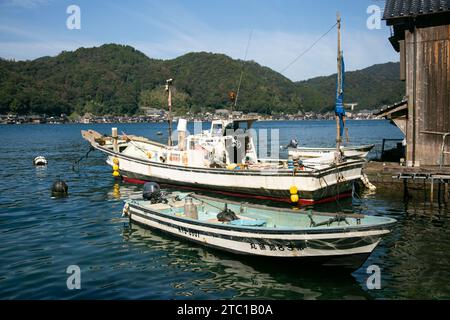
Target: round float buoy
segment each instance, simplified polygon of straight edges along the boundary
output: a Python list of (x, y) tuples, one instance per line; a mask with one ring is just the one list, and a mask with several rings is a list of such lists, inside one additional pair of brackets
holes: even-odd
[(65, 182), (61, 180), (58, 180), (53, 183), (51, 191), (52, 192), (52, 196), (57, 197), (63, 197), (68, 195), (68, 186)]
[(291, 186), (290, 189), (290, 193), (291, 195), (298, 194), (298, 188), (295, 186)]
[(292, 203), (298, 203), (299, 200), (299, 196), (296, 194), (294, 194), (290, 196), (290, 199)]
[(120, 177), (119, 166), (119, 159), (117, 158), (113, 158), (113, 164), (112, 168), (113, 170), (113, 174), (112, 172), (113, 177), (118, 178)]
[(34, 158), (33, 163), (34, 166), (46, 166), (48, 163), (45, 157), (41, 156), (36, 156), (38, 157)]

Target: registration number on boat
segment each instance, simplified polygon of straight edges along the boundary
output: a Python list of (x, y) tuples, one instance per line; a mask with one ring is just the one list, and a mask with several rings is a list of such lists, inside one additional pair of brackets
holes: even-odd
[(250, 242), (249, 244), (251, 249), (254, 250), (258, 250), (281, 251), (300, 251), (305, 249), (305, 247), (303, 246), (293, 245), (295, 244), (290, 243), (286, 245), (277, 244), (271, 243), (258, 243)]
[(178, 226), (178, 231), (183, 234), (199, 238), (200, 236), (199, 232), (188, 228)]

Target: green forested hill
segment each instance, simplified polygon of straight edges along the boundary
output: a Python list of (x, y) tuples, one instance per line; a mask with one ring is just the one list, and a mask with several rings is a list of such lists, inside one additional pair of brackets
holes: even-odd
[[(197, 112), (227, 107), (229, 103), (227, 95), (229, 91), (236, 90), (243, 61), (232, 59), (222, 54), (200, 53), (190, 53), (172, 60), (154, 60), (129, 46), (109, 44), (94, 48), (81, 48), (73, 52), (64, 52), (55, 57), (45, 57), (30, 61), (12, 61), (0, 60), (0, 115), (10, 112), (22, 114), (38, 113), (55, 114), (65, 113), (124, 114), (129, 115), (139, 113), (140, 107), (164, 108), (164, 87), (165, 79), (171, 78), (175, 79), (174, 108), (180, 112), (192, 111)], [(245, 62), (243, 79), (237, 109), (247, 112), (272, 113), (295, 113), (299, 110), (326, 110), (333, 107), (335, 76), (316, 78), (296, 83), (269, 68), (261, 66), (254, 62)], [(347, 74), (347, 82), (346, 101), (356, 101), (369, 108), (400, 100), (403, 94), (403, 83), (398, 80), (398, 63), (387, 63)]]
[[(405, 91), (405, 83), (399, 80), (400, 71), (400, 67), (399, 63), (388, 62), (390, 63), (378, 64), (361, 70), (345, 73), (345, 102), (349, 103), (354, 102), (358, 102), (358, 109), (371, 109), (395, 102), (401, 100)], [(305, 81), (298, 82), (298, 93), (302, 97), (304, 105), (314, 110), (325, 111), (332, 110), (334, 105), (336, 82), (336, 74), (330, 76), (313, 78)]]

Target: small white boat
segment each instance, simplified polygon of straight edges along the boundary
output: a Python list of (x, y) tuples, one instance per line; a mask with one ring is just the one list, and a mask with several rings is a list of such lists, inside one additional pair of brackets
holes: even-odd
[[(294, 159), (303, 159), (326, 158), (332, 158), (337, 149), (335, 148), (308, 147), (298, 147), (296, 148), (289, 148), (288, 151), (289, 155)], [(371, 145), (355, 146), (341, 146), (340, 150), (344, 158), (355, 159), (359, 158), (362, 159), (366, 158), (369, 152), (373, 149), (374, 145), (370, 144)]]
[(327, 266), (336, 266), (355, 269), (363, 263), (378, 244), (383, 236), (389, 233), (396, 220), (385, 217), (351, 214), (322, 213), (273, 208), (217, 199), (193, 194), (177, 194), (164, 197), (157, 196), (153, 200), (125, 200), (124, 213), (133, 222), (206, 246), (242, 255), (288, 259), (297, 259), (305, 263), (312, 262)]

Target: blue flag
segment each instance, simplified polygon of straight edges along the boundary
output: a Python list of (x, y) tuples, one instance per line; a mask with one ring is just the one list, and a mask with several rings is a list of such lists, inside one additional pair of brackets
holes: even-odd
[(341, 80), (337, 74), (336, 90), (336, 94), (335, 113), (339, 118), (340, 120), (340, 136), (344, 135), (343, 134), (344, 128), (344, 123), (343, 118), (345, 115), (345, 111), (343, 103), (344, 95), (344, 86), (345, 70), (344, 59), (342, 53), (341, 55)]

